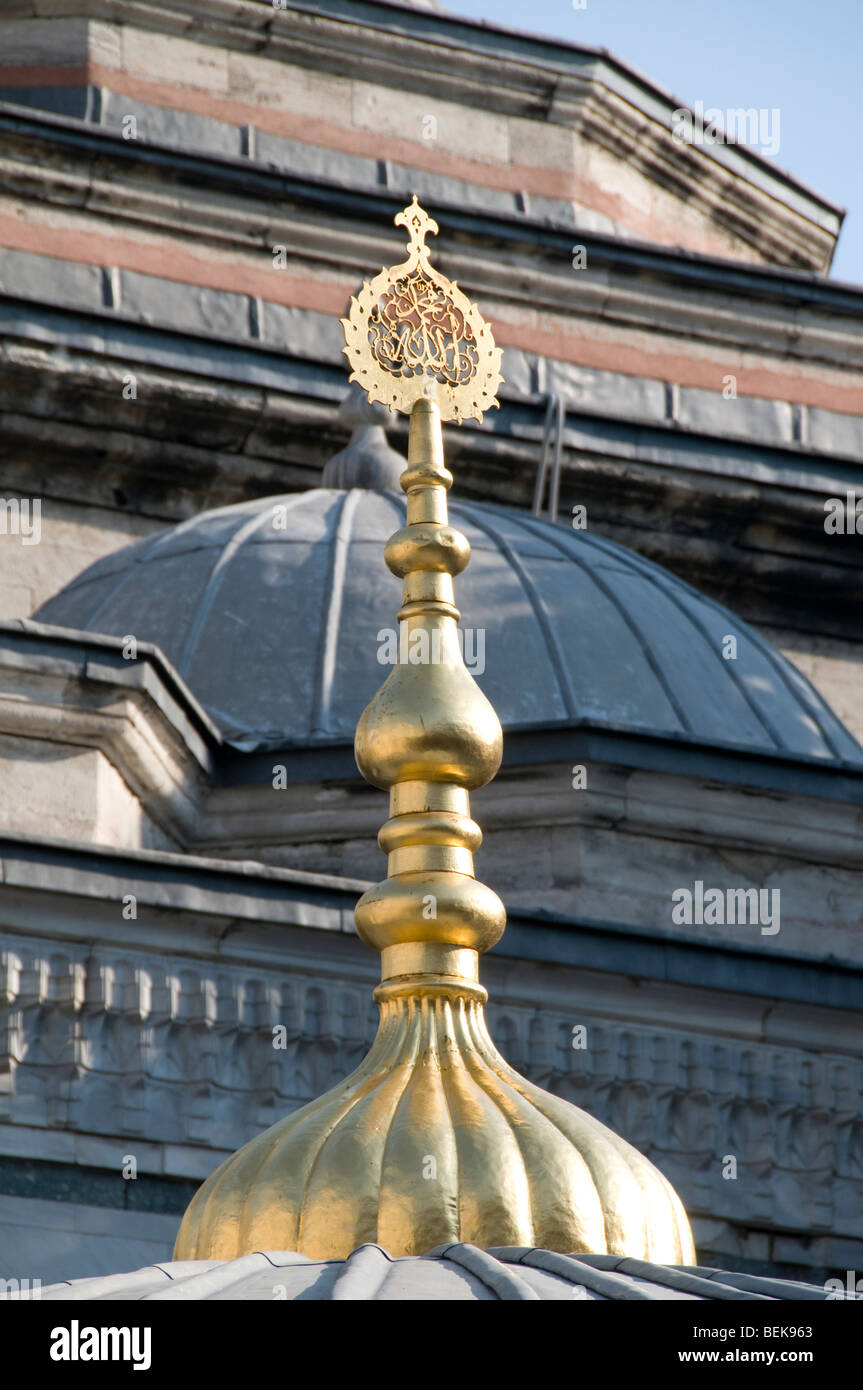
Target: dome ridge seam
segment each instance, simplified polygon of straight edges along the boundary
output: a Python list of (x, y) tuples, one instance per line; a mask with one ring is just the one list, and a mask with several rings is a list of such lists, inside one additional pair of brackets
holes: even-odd
[[(562, 537), (548, 536), (548, 543), (576, 564), (582, 572), (611, 603), (635, 638), (666, 699), (686, 732), (694, 734), (695, 730), (689, 718), (664, 674), (654, 654), (619, 597), (605, 580), (593, 573), (576, 552), (572, 537), (567, 532), (567, 541), (565, 545)], [(516, 518), (516, 523), (532, 534), (541, 534), (532, 517)]]

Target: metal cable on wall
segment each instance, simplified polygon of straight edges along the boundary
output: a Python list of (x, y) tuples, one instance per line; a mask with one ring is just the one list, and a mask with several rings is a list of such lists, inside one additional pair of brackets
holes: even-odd
[(564, 398), (560, 392), (551, 391), (545, 396), (547, 401), (539, 468), (536, 481), (532, 511), (535, 516), (541, 516), (549, 468), (549, 455), (553, 437), (553, 459), (551, 470), (548, 515), (551, 520), (556, 520), (558, 512), (562, 455), (562, 445), (566, 411)]

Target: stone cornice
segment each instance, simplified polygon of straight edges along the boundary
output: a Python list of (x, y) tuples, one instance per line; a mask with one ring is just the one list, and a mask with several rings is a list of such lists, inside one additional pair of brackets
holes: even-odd
[[(329, 948), (285, 931), (292, 927), (343, 935), (355, 969), (368, 961), (368, 978), (374, 979), (374, 963), (356, 939), (352, 908), (366, 881), (280, 869), (258, 863), (143, 851), (121, 851), (0, 832), (0, 901), (4, 906), (4, 932), (135, 951), (187, 953), (206, 959), (247, 963), (249, 947), (256, 963), (286, 967)], [(488, 958), (496, 962), (514, 958), (533, 970), (547, 964), (652, 980), (663, 984), (818, 1005), (827, 1009), (863, 1009), (863, 966), (816, 957), (646, 930), (628, 925), (554, 915), (510, 913), (506, 934)], [(139, 909), (136, 919), (125, 919), (117, 910), (126, 894), (134, 894)], [(53, 901), (66, 903), (64, 919), (52, 922)], [(35, 898), (45, 898), (44, 914)], [(82, 915), (78, 902), (90, 904)]]
[[(724, 855), (758, 854), (806, 865), (819, 864), (859, 874), (863, 844), (859, 823), (863, 778), (860, 772), (818, 769), (811, 760), (770, 759), (617, 731), (585, 722), (567, 727), (505, 734), (503, 765), (493, 787), (477, 793), (477, 812), (488, 836), (508, 837), (514, 843), (526, 826), (540, 838), (566, 832), (576, 840), (583, 831), (595, 835), (613, 827), (616, 834), (699, 846), (708, 854), (721, 844)], [(350, 745), (238, 755), (226, 751), (222, 779), (202, 810), (195, 844), (201, 853), (239, 852), (279, 856), (288, 844), (298, 863), (306, 844), (316, 852), (348, 842), (372, 844), (380, 815), (379, 798), (357, 786), (349, 765)], [(589, 769), (590, 787), (573, 803), (570, 771), (575, 764)], [(285, 783), (274, 798), (272, 784), (275, 767), (286, 768)]]
[[(3, 414), (5, 487), (29, 495), (36, 463), (44, 470), (43, 496), (101, 505), (135, 508), (170, 523), (196, 510), (316, 484), (324, 461), (345, 443), (334, 416), (343, 388), (343, 370), (323, 362), (301, 361), (250, 342), (242, 347), (127, 323), (115, 312), (80, 315), (7, 300), (0, 386)], [(592, 527), (666, 565), (752, 621), (856, 641), (860, 630), (848, 577), (857, 564), (852, 540), (824, 537), (823, 497), (841, 496), (856, 483), (854, 452), (837, 459), (805, 443), (758, 443), (710, 437), (667, 417), (603, 417), (588, 392), (568, 417), (562, 503), (588, 505)], [(535, 478), (544, 404), (538, 397), (507, 400), (487, 430), (452, 431), (450, 445), (465, 493), (529, 507)], [(783, 538), (782, 549), (764, 553), (746, 542), (754, 511)], [(148, 411), (132, 418), (121, 394), (123, 375), (135, 371)], [(218, 395), (218, 448), (196, 442), (202, 412), (211, 418), (213, 389)], [(104, 421), (100, 432), (81, 420), (82, 401)], [(686, 511), (685, 529), (675, 521), (678, 508)], [(103, 479), (109, 472), (113, 483), (106, 499)], [(745, 592), (737, 582), (742, 572), (749, 577)]]
[[(755, 348), (799, 360), (863, 369), (863, 290), (823, 281), (808, 275), (652, 248), (521, 217), (475, 212), (440, 202), (434, 210), (452, 238), (441, 265), (475, 294), (522, 312), (526, 305), (550, 313), (565, 313), (749, 351)], [(102, 217), (110, 218), (111, 236), (157, 233), (246, 258), (269, 252), (282, 241), (326, 278), (341, 303), (358, 279), (372, 274), (400, 243), (391, 230), (394, 191), (335, 185), (311, 177), (295, 178), (246, 161), (189, 154), (156, 146), (143, 147), (78, 122), (0, 109), (0, 130), (4, 137), (0, 170), (5, 190), (38, 206), (74, 211), (95, 241)], [(587, 250), (587, 269), (574, 273), (570, 263), (575, 237)], [(471, 247), (464, 254), (451, 248), (461, 240)], [(62, 251), (62, 228), (55, 229), (56, 245)]]
[[(6, 0), (3, 18), (76, 17), (121, 24), (341, 74), (350, 73), (388, 86), (399, 85), (476, 105), (569, 123), (577, 119), (587, 96), (601, 104), (608, 95), (633, 111), (638, 133), (643, 137), (645, 118), (661, 129), (660, 140), (665, 145), (672, 111), (682, 106), (678, 99), (606, 51), (462, 17), (389, 4), (289, 3), (285, 10), (275, 10), (268, 0), (91, 0)], [(708, 165), (725, 166), (775, 198), (785, 196), (807, 218), (837, 233), (841, 210), (768, 160), (743, 146), (716, 146), (701, 165), (701, 177), (709, 177)]]
[(217, 771), (215, 756), (222, 740), (210, 719), (156, 646), (139, 642), (137, 659), (123, 659), (123, 640), (86, 634), (22, 620), (0, 622), (0, 735), (99, 750), (116, 769), (154, 823), (181, 844), (192, 838), (202, 802)]
[[(805, 795), (854, 805), (863, 804), (863, 765), (827, 766), (817, 758), (770, 756), (748, 750), (628, 731), (593, 719), (535, 729), (507, 730), (504, 742), (503, 770), (557, 766), (580, 761), (682, 777), (797, 796)], [(301, 784), (327, 780), (348, 781), (357, 778), (351, 762), (352, 745), (345, 743), (306, 748), (274, 747), (249, 753), (226, 749), (221, 780), (223, 786), (259, 787), (271, 781), (273, 763), (286, 764), (286, 782)]]
[[(344, 390), (344, 368), (320, 357), (306, 359), (253, 340), (233, 341), (130, 322), (116, 312), (51, 309), (27, 299), (0, 298), (0, 410), (4, 489), (30, 496), (37, 476), (46, 507), (54, 501), (138, 511), (168, 525), (200, 510), (317, 485), (324, 463), (347, 442), (335, 414)], [(562, 506), (587, 505), (591, 528), (640, 551), (726, 603), (748, 621), (858, 641), (859, 624), (850, 576), (858, 565), (852, 538), (824, 536), (824, 497), (843, 495), (858, 483), (853, 433), (840, 452), (835, 429), (849, 418), (815, 412), (826, 433), (808, 444), (785, 437), (710, 434), (687, 425), (670, 412), (675, 400), (661, 385), (613, 376), (591, 378), (572, 400), (566, 421)], [(529, 508), (536, 474), (546, 401), (517, 378), (483, 429), (450, 430), (448, 444), (463, 494)], [(783, 542), (766, 553), (747, 541), (754, 510)], [(123, 397), (123, 379), (132, 371), (147, 411), (132, 412)], [(528, 368), (534, 384), (557, 384), (550, 364), (541, 360)], [(705, 416), (714, 431), (727, 419), (721, 405)], [(303, 338), (315, 348), (320, 318), (313, 316)], [(405, 433), (395, 421), (390, 439), (404, 453)], [(800, 430), (809, 429), (805, 408), (798, 408)]]
[[(120, 390), (124, 373), (134, 366), (150, 400), (158, 404), (163, 438), (170, 439), (173, 452), (165, 477), (188, 464), (228, 465), (246, 440), (248, 459), (269, 460), (269, 474), (259, 482), (274, 492), (317, 483), (321, 461), (346, 443), (345, 431), (332, 416), (344, 392), (344, 371), (323, 359), (309, 360), (252, 340), (228, 348), (216, 336), (139, 324), (116, 313), (44, 307), (40, 302), (0, 293), (5, 348), (0, 353), (0, 393), (14, 391), (21, 424), (31, 390), (49, 388), (44, 418), (63, 419), (60, 389), (93, 399), (124, 446), (125, 456), (151, 468), (156, 483), (159, 464), (140, 421), (126, 433), (129, 417)], [(818, 510), (824, 494), (854, 485), (857, 475), (857, 454), (777, 438), (771, 442), (692, 428), (669, 416), (610, 412), (599, 402), (589, 407), (573, 403), (563, 443), (582, 452), (632, 459), (673, 470), (718, 475), (753, 488), (772, 489), (812, 493)], [(545, 409), (544, 392), (521, 392), (503, 383), (504, 408), (479, 430), (452, 435), (461, 466), (490, 449), (513, 469), (535, 462)], [(203, 373), (208, 383), (218, 382), (223, 444), (220, 451), (183, 442), (183, 419), (210, 404), (211, 389), (200, 384)], [(68, 432), (50, 442), (58, 460), (92, 451), (92, 436), (86, 423), (75, 430), (67, 419)], [(275, 438), (276, 429), (306, 434), (321, 446), (293, 464), (289, 438)], [(79, 495), (105, 503), (104, 490), (85, 495), (86, 479), (80, 479)], [(187, 514), (168, 507), (151, 512), (171, 520)], [(405, 432), (395, 419), (390, 433), (400, 441)], [(11, 459), (6, 464), (6, 487), (14, 486)], [(42, 495), (55, 495), (49, 483)]]

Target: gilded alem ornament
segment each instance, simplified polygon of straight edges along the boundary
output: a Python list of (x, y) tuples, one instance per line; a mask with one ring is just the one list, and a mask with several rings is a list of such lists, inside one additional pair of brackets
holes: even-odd
[(436, 400), (442, 420), (482, 419), (485, 410), (498, 405), (496, 394), (500, 381), (501, 350), (495, 346), (490, 328), (460, 289), (430, 265), (426, 234), (438, 234), (438, 225), (419, 205), (415, 194), (411, 205), (396, 215), (394, 224), (406, 227), (409, 235), (408, 258), (403, 264), (383, 270), (352, 299), (348, 317), (342, 320), (346, 342), (344, 350), (352, 368), (350, 380), (359, 382), (371, 401), (377, 401), (407, 413), (419, 398)]
[(410, 259), (364, 286), (344, 324), (353, 374), (374, 398), (410, 412), (408, 464), (400, 483), (407, 496), (407, 524), (386, 543), (385, 563), (402, 581), (401, 642), (422, 632), (424, 649), (441, 653), (433, 664), (397, 663), (360, 718), (354, 743), (357, 765), (368, 782), (389, 792), (389, 816), (378, 839), (388, 858), (388, 877), (362, 895), (355, 910), (357, 933), (382, 956), (379, 1032), (366, 1058), (342, 1083), (258, 1136), (219, 1167), (193, 1197), (178, 1235), (174, 1259), (229, 1259), (257, 1250), (293, 1250), (313, 1259), (342, 1259), (364, 1242), (379, 1242), (394, 1256), (422, 1254), (443, 1243), (468, 1242), (480, 1247), (539, 1246), (563, 1253), (611, 1253), (667, 1263), (695, 1263), (687, 1214), (670, 1183), (645, 1157), (592, 1116), (520, 1077), (497, 1052), (487, 1031), (477, 962), (504, 931), (505, 911), (498, 896), (475, 878), (473, 856), (483, 837), (470, 813), (469, 792), (493, 779), (501, 760), (502, 732), (495, 712), (465, 667), (458, 640), (453, 578), (469, 563), (470, 544), (448, 521), (447, 494), (453, 478), (444, 466), (441, 419), (480, 418), (499, 385), (499, 351), (473, 305), (429, 265), (423, 236), (436, 228), (415, 201), (394, 219), (411, 233)]

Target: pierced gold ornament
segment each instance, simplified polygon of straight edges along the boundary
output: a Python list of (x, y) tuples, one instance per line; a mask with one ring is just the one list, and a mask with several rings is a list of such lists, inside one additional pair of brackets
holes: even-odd
[(495, 344), (490, 327), (457, 285), (430, 265), (426, 234), (439, 232), (437, 223), (423, 210), (415, 194), (410, 205), (395, 215), (394, 224), (404, 226), (410, 236), (407, 261), (383, 270), (352, 299), (348, 317), (341, 320), (347, 345), (343, 348), (352, 368), (350, 380), (358, 382), (367, 393), (369, 401), (380, 401), (394, 411), (409, 412), (417, 400), (429, 399), (437, 402), (441, 420), (481, 419), (486, 410), (499, 404), (495, 396), (502, 379), (500, 371), (502, 352)]

